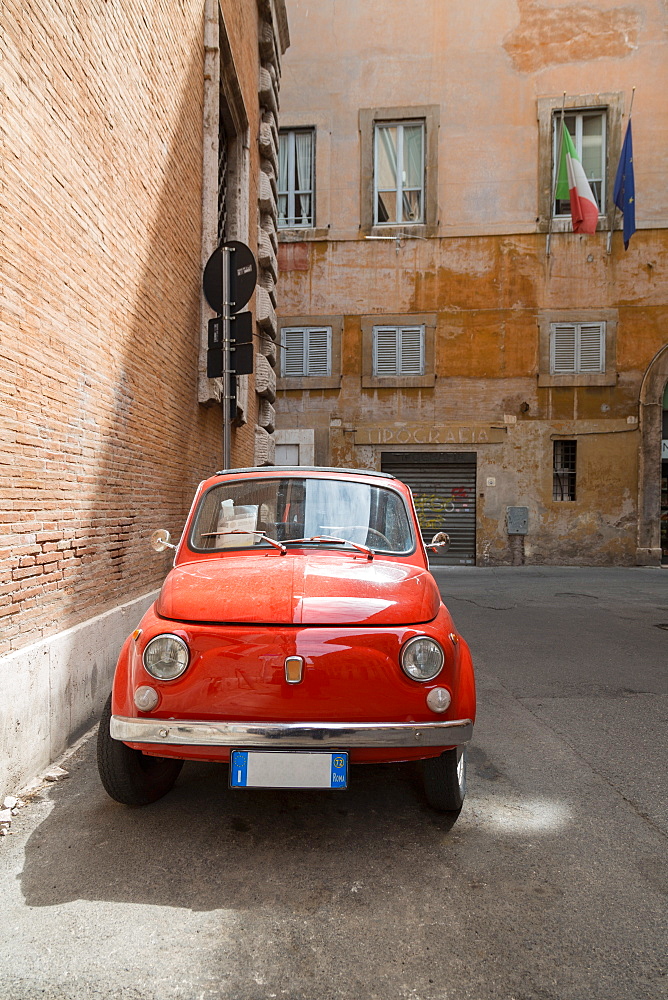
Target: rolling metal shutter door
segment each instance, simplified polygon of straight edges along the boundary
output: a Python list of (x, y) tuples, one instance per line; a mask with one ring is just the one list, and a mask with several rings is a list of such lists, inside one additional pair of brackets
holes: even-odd
[(451, 539), (450, 548), (444, 556), (429, 552), (430, 563), (434, 565), (475, 565), (476, 501), (476, 453), (386, 453), (381, 456), (381, 470), (395, 476), (409, 486), (412, 491), (425, 544), (429, 543), (437, 531), (446, 531)]

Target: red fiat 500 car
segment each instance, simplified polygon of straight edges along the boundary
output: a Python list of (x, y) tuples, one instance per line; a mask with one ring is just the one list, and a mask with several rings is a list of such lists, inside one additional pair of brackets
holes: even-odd
[[(169, 573), (157, 600), (122, 647), (111, 695), (99, 728), (98, 763), (103, 786), (114, 799), (130, 805), (147, 804), (172, 788), (185, 759), (228, 763), (231, 788), (345, 788), (358, 763), (422, 760), (426, 798), (435, 809), (458, 812), (466, 790), (466, 743), (471, 739), (475, 713), (475, 684), (469, 648), (456, 629), (429, 570), (410, 490), (396, 478), (382, 473), (319, 468), (264, 467), (219, 473), (199, 486)], [(170, 545), (168, 532), (156, 531), (151, 540), (159, 551)]]

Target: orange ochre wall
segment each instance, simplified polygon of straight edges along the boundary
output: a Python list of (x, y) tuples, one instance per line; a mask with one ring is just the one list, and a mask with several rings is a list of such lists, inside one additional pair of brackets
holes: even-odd
[[(591, 0), (584, 6), (556, 0), (542, 5), (532, 0), (411, 0), (391, 6), (376, 0), (320, 5), (288, 0), (292, 44), (285, 57), (281, 105), (282, 127), (316, 127), (315, 230), (284, 233), (279, 256), (281, 322), (318, 323), (318, 317), (342, 317), (341, 384), (339, 388), (278, 387), (277, 429), (313, 429), (316, 462), (377, 467), (387, 451), (475, 451), (477, 455), (477, 563), (510, 562), (506, 506), (528, 506), (527, 563), (634, 563), (638, 541), (639, 456), (643, 434), (638, 390), (651, 360), (668, 341), (668, 194), (664, 152), (668, 138), (666, 8), (652, 0), (612, 8), (607, 0)], [(608, 252), (608, 232), (585, 236), (555, 231), (547, 257), (545, 208), (549, 203), (549, 131), (540, 133), (540, 101), (583, 95), (617, 103), (619, 115), (609, 147), (619, 149), (634, 86), (636, 91), (633, 115), (638, 229), (626, 252), (617, 229)], [(391, 108), (408, 119), (414, 107), (437, 110), (437, 156), (426, 164), (427, 201), (436, 186), (436, 220), (425, 228), (411, 227), (400, 242), (364, 238), (394, 231), (364, 228), (370, 189), (364, 158), (365, 109)], [(363, 384), (363, 327), (386, 316), (435, 316), (434, 386), (373, 388)], [(617, 352), (606, 385), (547, 385), (544, 325), (570, 309), (581, 321), (605, 319), (615, 331), (608, 360)], [(577, 500), (552, 501), (553, 438), (572, 437), (578, 441)], [(647, 464), (652, 491), (660, 474), (660, 453)], [(607, 163), (608, 185), (612, 185), (617, 161)]]

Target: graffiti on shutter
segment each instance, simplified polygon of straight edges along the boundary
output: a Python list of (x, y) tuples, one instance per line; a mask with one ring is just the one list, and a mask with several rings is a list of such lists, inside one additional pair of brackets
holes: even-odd
[(381, 469), (399, 478), (411, 488), (424, 541), (428, 545), (435, 532), (444, 531), (450, 536), (451, 544), (446, 554), (429, 553), (430, 562), (435, 565), (475, 565), (476, 507), (476, 453), (387, 453), (381, 455)]

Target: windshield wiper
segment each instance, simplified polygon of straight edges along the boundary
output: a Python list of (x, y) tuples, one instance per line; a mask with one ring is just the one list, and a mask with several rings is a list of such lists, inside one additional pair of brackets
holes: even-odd
[(366, 555), (368, 560), (373, 560), (374, 556), (373, 550), (366, 546), (352, 541), (348, 539), (325, 535), (318, 535), (314, 536), (295, 539), (285, 539), (285, 545), (311, 542), (328, 543), (349, 545), (353, 547)]
[(279, 549), (282, 555), (286, 554), (287, 550), (284, 544), (272, 538), (262, 531), (239, 529), (232, 529), (230, 530), (202, 533), (201, 537), (211, 537), (224, 535), (242, 534), (247, 535), (251, 534), (257, 536), (266, 541), (271, 545)]

